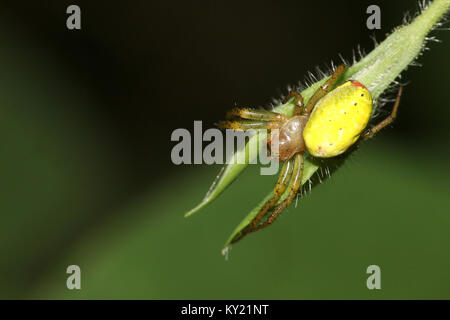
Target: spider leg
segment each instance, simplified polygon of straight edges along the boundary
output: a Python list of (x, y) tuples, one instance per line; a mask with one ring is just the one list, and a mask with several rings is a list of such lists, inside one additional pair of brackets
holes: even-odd
[(345, 65), (341, 64), (343, 65), (339, 65), (327, 81), (317, 89), (313, 95), (308, 101), (305, 108), (308, 113), (310, 113), (314, 107), (317, 102), (329, 91), (330, 91), (337, 79), (342, 73), (345, 69)]
[(223, 129), (231, 129), (237, 131), (245, 131), (251, 129), (266, 129), (267, 127), (267, 122), (263, 121), (249, 120), (244, 120), (238, 119), (240, 120), (227, 121), (221, 121), (217, 123), (217, 127)]
[[(302, 178), (303, 174), (304, 162), (303, 153), (299, 153), (295, 155), (294, 166), (292, 174), (293, 174), (290, 180), (290, 188), (288, 196), (273, 210), (272, 214), (268, 217), (266, 221), (258, 225), (254, 223), (255, 219), (251, 222), (254, 227), (248, 227), (242, 231), (240, 235), (231, 242), (235, 243), (243, 238), (246, 234), (257, 231), (273, 223), (279, 215), (285, 208), (291, 204), (295, 197), (301, 185)], [(264, 216), (264, 214), (260, 217)], [(260, 218), (258, 222), (261, 220)]]
[(268, 217), (266, 221), (252, 229), (251, 232), (257, 231), (273, 223), (283, 210), (291, 204), (295, 197), (301, 185), (302, 177), (303, 177), (304, 161), (303, 153), (297, 153), (295, 156), (295, 160), (293, 174), (290, 184), (290, 188), (289, 193), (286, 199), (285, 199), (273, 210), (272, 214)]
[(400, 87), (394, 104), (393, 109), (390, 115), (382, 121), (373, 127), (367, 130), (362, 136), (363, 140), (371, 138), (381, 130), (385, 127), (392, 123), (395, 119), (397, 115), (400, 100), (402, 92), (402, 87)]
[(294, 164), (294, 159), (290, 159), (284, 163), (279, 177), (276, 185), (273, 191), (273, 196), (268, 200), (264, 204), (259, 211), (255, 217), (250, 223), (231, 243), (235, 243), (242, 239), (245, 235), (251, 232), (260, 222), (262, 218), (266, 215), (267, 211), (274, 207), (276, 203), (284, 192), (291, 178), (293, 170)]
[(304, 107), (303, 98), (301, 94), (298, 92), (293, 90), (289, 92), (289, 94), (282, 100), (283, 104), (287, 103), (292, 97), (295, 97), (295, 108), (293, 114), (294, 116), (299, 115), (301, 115), (303, 107)]
[(238, 117), (245, 119), (265, 121), (278, 121), (285, 120), (288, 118), (281, 114), (271, 111), (265, 110), (261, 110), (245, 108), (234, 108), (225, 115), (227, 119)]

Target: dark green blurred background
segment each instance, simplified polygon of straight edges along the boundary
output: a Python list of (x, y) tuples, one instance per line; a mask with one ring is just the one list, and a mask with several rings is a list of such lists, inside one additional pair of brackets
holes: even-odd
[[(424, 67), (413, 67), (403, 74), (402, 82), (408, 82), (395, 125), (361, 147), (333, 177), (300, 201), (298, 208), (290, 207), (273, 227), (249, 237), (234, 247), (227, 262), (219, 252), (234, 226), (270, 191), (275, 177), (261, 177), (256, 166), (247, 170), (218, 200), (191, 219), (183, 219), (183, 214), (201, 199), (221, 166), (175, 166), (170, 162), (171, 132), (180, 126), (192, 130), (194, 120), (204, 120), (204, 128), (210, 127), (233, 106), (263, 106), (286, 92), (286, 86), (303, 79), (307, 71), (338, 60), (338, 52), (348, 59), (358, 44), (368, 52), (374, 47), (369, 37), (374, 33), (379, 41), (401, 21), (406, 10), (417, 11), (417, 1), (252, 1), (244, 2), (126, 1), (56, 1), (10, 2), (0, 3), (0, 291), (0, 298), (40, 298), (258, 299), (339, 298), (450, 298), (449, 131), (449, 32), (434, 33), (443, 43), (430, 43), (430, 50), (419, 61)], [(377, 3), (382, 9), (382, 29), (376, 32), (365, 29), (366, 7)], [(82, 9), (82, 31), (66, 30), (66, 7), (74, 2)], [(66, 268), (73, 263), (82, 267), (82, 290), (69, 291), (66, 287)], [(381, 267), (382, 290), (369, 291), (366, 287), (366, 268), (373, 263)]]

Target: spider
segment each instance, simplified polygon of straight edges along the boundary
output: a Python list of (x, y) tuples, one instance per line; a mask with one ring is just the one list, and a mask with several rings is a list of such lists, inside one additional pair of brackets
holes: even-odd
[[(276, 157), (283, 163), (280, 174), (271, 198), (265, 202), (253, 220), (231, 242), (236, 243), (249, 233), (257, 231), (272, 224), (284, 209), (292, 203), (301, 185), (304, 166), (304, 154), (306, 150), (311, 156), (319, 158), (328, 158), (337, 156), (343, 153), (360, 138), (364, 140), (372, 137), (382, 129), (393, 122), (396, 117), (402, 91), (400, 86), (391, 114), (385, 119), (371, 128), (366, 130), (372, 111), (372, 99), (370, 91), (362, 84), (355, 80), (349, 80), (331, 91), (338, 78), (345, 69), (345, 65), (339, 65), (325, 83), (317, 89), (308, 102), (304, 106), (302, 95), (296, 91), (292, 91), (284, 98), (283, 104), (295, 98), (295, 108), (291, 117), (271, 111), (245, 108), (235, 108), (226, 114), (226, 118), (231, 120), (222, 121), (217, 124), (219, 128), (243, 131), (251, 129), (264, 129), (271, 130), (278, 129), (278, 139), (273, 139), (273, 131), (266, 140), (271, 151), (277, 143), (278, 152), (271, 155)], [(289, 191), (287, 197), (277, 205), (278, 201), (288, 187)], [(262, 219), (271, 211), (270, 215), (264, 220)]]

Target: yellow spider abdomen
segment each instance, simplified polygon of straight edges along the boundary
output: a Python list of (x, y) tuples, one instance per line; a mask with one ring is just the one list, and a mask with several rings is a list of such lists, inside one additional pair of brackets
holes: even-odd
[(372, 98), (370, 92), (367, 88), (357, 81), (348, 81), (330, 92), (321, 99), (316, 105), (312, 112), (303, 132), (303, 135), (307, 150), (314, 156), (324, 158), (333, 157), (343, 153), (353, 144), (355, 143), (364, 129), (367, 125), (372, 111)]

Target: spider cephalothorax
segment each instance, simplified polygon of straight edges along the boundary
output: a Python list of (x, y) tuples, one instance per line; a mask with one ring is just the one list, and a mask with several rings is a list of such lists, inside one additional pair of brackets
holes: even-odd
[[(237, 242), (248, 233), (259, 230), (272, 223), (285, 208), (290, 205), (300, 188), (302, 179), (304, 163), (304, 152), (307, 151), (312, 157), (327, 158), (337, 156), (343, 153), (361, 137), (365, 139), (370, 138), (383, 128), (393, 122), (396, 116), (401, 93), (400, 89), (391, 114), (383, 121), (364, 132), (370, 119), (372, 111), (372, 98), (369, 90), (362, 84), (355, 80), (350, 80), (331, 90), (338, 78), (346, 68), (340, 64), (326, 82), (318, 88), (305, 105), (300, 93), (292, 90), (282, 103), (295, 99), (295, 108), (291, 117), (271, 111), (242, 108), (235, 108), (227, 114), (227, 118), (239, 118), (241, 119), (222, 121), (217, 125), (221, 128), (237, 130), (262, 129), (272, 130), (267, 140), (273, 157), (278, 158), (283, 164), (279, 178), (275, 187), (273, 196), (265, 203), (251, 222), (231, 243)], [(289, 186), (287, 197), (279, 203), (280, 198)], [(264, 220), (263, 219), (270, 210), (271, 214)]]
[[(272, 149), (272, 157), (278, 158), (280, 162), (290, 159), (294, 154), (305, 151), (305, 144), (303, 136), (303, 131), (308, 121), (309, 115), (307, 114), (302, 115), (297, 115), (282, 121), (273, 121), (268, 123), (267, 128), (271, 130), (271, 134), (268, 139), (268, 144), (271, 151)], [(275, 139), (270, 138), (274, 135), (275, 129), (278, 129), (278, 137)]]

